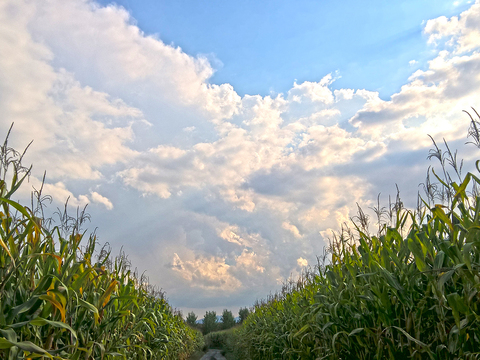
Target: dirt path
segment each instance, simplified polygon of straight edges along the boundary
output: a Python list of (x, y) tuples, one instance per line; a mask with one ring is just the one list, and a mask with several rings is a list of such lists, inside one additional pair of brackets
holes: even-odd
[(221, 355), (221, 350), (211, 349), (199, 360), (226, 360), (226, 358), (225, 357)]

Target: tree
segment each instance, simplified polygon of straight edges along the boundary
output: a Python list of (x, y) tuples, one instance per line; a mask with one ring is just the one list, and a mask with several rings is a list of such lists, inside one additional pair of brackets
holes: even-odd
[(235, 320), (231, 311), (224, 309), (222, 314), (221, 321), (221, 328), (225, 330), (226, 329), (228, 329), (234, 326), (235, 324)]
[(187, 318), (186, 317), (186, 322), (189, 326), (194, 327), (196, 327), (196, 323), (197, 317), (193, 311), (191, 312), (189, 312)]
[(205, 335), (216, 330), (217, 330), (217, 324), (218, 320), (217, 319), (216, 312), (214, 311), (207, 311), (203, 320), (203, 334)]
[(246, 308), (240, 308), (239, 313), (239, 322), (242, 323), (248, 317), (249, 313), (249, 312), (248, 308), (244, 307)]

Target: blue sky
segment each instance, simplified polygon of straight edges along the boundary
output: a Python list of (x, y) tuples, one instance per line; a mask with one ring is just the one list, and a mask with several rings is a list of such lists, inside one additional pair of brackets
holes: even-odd
[[(452, 1), (438, 0), (418, 0), (386, 2), (381, 0), (362, 2), (352, 0), (340, 1), (272, 1), (226, 1), (216, 0), (144, 1), (120, 0), (115, 2), (126, 8), (136, 20), (140, 28), (148, 34), (157, 34), (164, 42), (178, 46), (191, 55), (203, 54), (211, 59), (216, 72), (210, 81), (217, 84), (230, 83), (240, 95), (251, 94), (267, 95), (273, 92), (287, 92), (295, 81), (319, 81), (325, 74), (338, 72), (339, 78), (332, 88), (367, 88), (373, 91), (379, 91), (382, 98), (386, 98), (398, 91), (412, 72), (411, 59), (419, 62), (412, 67), (421, 69), (435, 54), (425, 46), (425, 37), (422, 33), (422, 22), (442, 15), (447, 16), (457, 15), (470, 5), (465, 2), (456, 4)], [(112, 1), (101, 0), (106, 5)]]
[(279, 289), (286, 278), (299, 276), (305, 266), (316, 264), (316, 256), (323, 252), (329, 237), (356, 214), (358, 204), (368, 212), (376, 204), (378, 193), (384, 205), (399, 186), (405, 206), (413, 207), (428, 166), (438, 166), (427, 159), (432, 137), (440, 141), (445, 138), (470, 168), (479, 155), (465, 144), (469, 118), (462, 110), (480, 106), (480, 2), (452, 1), (359, 2), (267, 1), (135, 1), (53, 0), (47, 1), (7, 0), (0, 3), (0, 134), (5, 134), (13, 121), (15, 125), (9, 143), (20, 151), (33, 139), (24, 161), (33, 165), (31, 177), (19, 194), (28, 202), (32, 186), (38, 188), (45, 170), (47, 174), (44, 191), (55, 199), (48, 209), (52, 212), (69, 198), (70, 211), (87, 204), (99, 242), (111, 245), (113, 255), (123, 249), (135, 267), (149, 276), (151, 283), (165, 290), (174, 307), (202, 315), (208, 310), (239, 309)]

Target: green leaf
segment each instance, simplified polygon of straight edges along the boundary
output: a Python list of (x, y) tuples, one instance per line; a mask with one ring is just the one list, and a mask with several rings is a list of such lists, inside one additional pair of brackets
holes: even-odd
[(332, 338), (332, 347), (334, 350), (335, 352), (335, 344), (336, 340), (339, 335), (343, 334), (348, 336), (348, 333), (344, 331), (340, 331), (335, 334), (334, 335)]
[(8, 204), (13, 207), (28, 219), (33, 222), (35, 227), (40, 231), (42, 231), (41, 230), (36, 223), (32, 217), (28, 212), (27, 209), (18, 203), (9, 199), (4, 198), (0, 197), (0, 201), (2, 201)]
[(446, 297), (449, 304), (451, 308), (460, 313), (466, 313), (468, 312), (468, 308), (465, 304), (462, 297), (457, 293), (455, 292), (456, 293), (448, 294)]
[(424, 271), (426, 268), (425, 258), (421, 245), (419, 244), (417, 239), (413, 238), (409, 237), (411, 238), (408, 238), (408, 247), (413, 254), (414, 255), (417, 266), (420, 271)]
[(442, 205), (435, 205), (435, 207), (431, 209), (432, 212), (434, 216), (435, 219), (435, 217), (439, 219), (444, 223), (448, 225), (449, 229), (453, 231), (453, 226), (450, 220), (443, 210), (441, 206)]
[(6, 339), (4, 338), (0, 338), (0, 349), (8, 349), (15, 345), (14, 344)]
[(455, 272), (455, 270), (453, 269), (446, 272), (442, 275), (441, 276), (438, 281), (438, 285), (440, 289), (443, 289), (446, 282), (451, 279), (451, 278)]
[(77, 336), (75, 330), (71, 328), (68, 324), (61, 322), (48, 320), (40, 317), (38, 317), (30, 321), (30, 325), (31, 324), (35, 326), (41, 326), (48, 325), (53, 327), (65, 329), (71, 332), (76, 342)]
[(434, 269), (441, 269), (443, 266), (444, 261), (445, 257), (445, 253), (444, 252), (440, 250), (435, 257), (434, 262)]
[(71, 288), (77, 292), (79, 291), (79, 290), (83, 285), (83, 283), (87, 277), (91, 272), (94, 269), (88, 268), (83, 271), (77, 279), (72, 283)]
[(96, 325), (98, 322), (99, 316), (99, 312), (97, 308), (93, 305), (81, 299), (78, 299), (79, 305), (80, 306), (85, 308), (92, 312), (93, 312)]
[[(11, 348), (15, 346), (24, 351), (31, 353), (41, 354), (50, 358), (54, 358), (47, 351), (29, 341), (16, 342), (16, 341), (11, 340), (3, 338), (0, 338), (0, 349), (7, 349)], [(3, 334), (6, 330), (0, 330)]]
[(462, 200), (466, 198), (466, 194), (465, 191), (471, 179), (471, 175), (472, 174), (468, 173), (467, 174), (461, 185), (455, 188), (456, 191), (455, 198), (461, 198)]
[(391, 326), (394, 328), (398, 330), (406, 336), (409, 340), (415, 342), (417, 345), (427, 348), (429, 347), (424, 343), (417, 339), (416, 339), (403, 329), (399, 327), (395, 326)]
[(30, 310), (34, 306), (37, 301), (39, 301), (39, 297), (34, 295), (27, 301), (22, 304), (12, 308), (11, 312), (15, 315), (21, 314)]
[(462, 249), (463, 259), (469, 270), (472, 270), (471, 259), (471, 254), (470, 254), (472, 247), (473, 244), (471, 243), (465, 243)]
[(107, 355), (117, 357), (123, 357), (125, 356), (117, 352), (110, 352), (105, 355)]
[(310, 326), (308, 324), (304, 326), (301, 329), (293, 335), (294, 338), (298, 337), (302, 335), (309, 330)]
[(460, 323), (460, 312), (466, 312), (461, 310), (467, 310), (464, 303), (463, 302), (458, 293), (451, 293), (453, 294), (448, 294), (446, 297), (449, 305), (450, 305), (455, 320), (456, 326), (459, 330), (461, 326)]
[(323, 332), (329, 327), (332, 325), (334, 325), (334, 324), (333, 322), (329, 322), (327, 323), (322, 327), (321, 331)]
[(365, 330), (363, 329), (365, 328), (357, 328), (355, 329), (348, 334), (348, 336), (352, 336), (357, 334)]
[(397, 279), (394, 275), (384, 268), (377, 262), (374, 263), (378, 266), (378, 267), (380, 270), (382, 275), (390, 286), (394, 288), (399, 291), (403, 291), (404, 290), (402, 286), (400, 284)]
[(24, 351), (29, 351), (27, 352), (41, 354), (50, 358), (53, 358), (47, 351), (29, 341), (25, 341), (21, 342), (18, 342), (14, 344), (19, 348)]
[(0, 331), (5, 337), (8, 341), (12, 342), (16, 342), (17, 338), (17, 335), (14, 330), (10, 329), (0, 329)]

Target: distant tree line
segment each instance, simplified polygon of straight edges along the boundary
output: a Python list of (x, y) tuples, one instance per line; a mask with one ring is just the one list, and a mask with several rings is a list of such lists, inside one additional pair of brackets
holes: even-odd
[(199, 329), (205, 335), (211, 332), (222, 330), (226, 330), (231, 328), (237, 324), (241, 324), (246, 319), (249, 314), (249, 310), (245, 307), (246, 308), (240, 308), (238, 315), (238, 322), (235, 318), (230, 310), (224, 309), (221, 317), (219, 322), (217, 315), (215, 311), (207, 311), (203, 319), (203, 323), (197, 323), (197, 315), (193, 311), (188, 313), (185, 323), (194, 328)]

